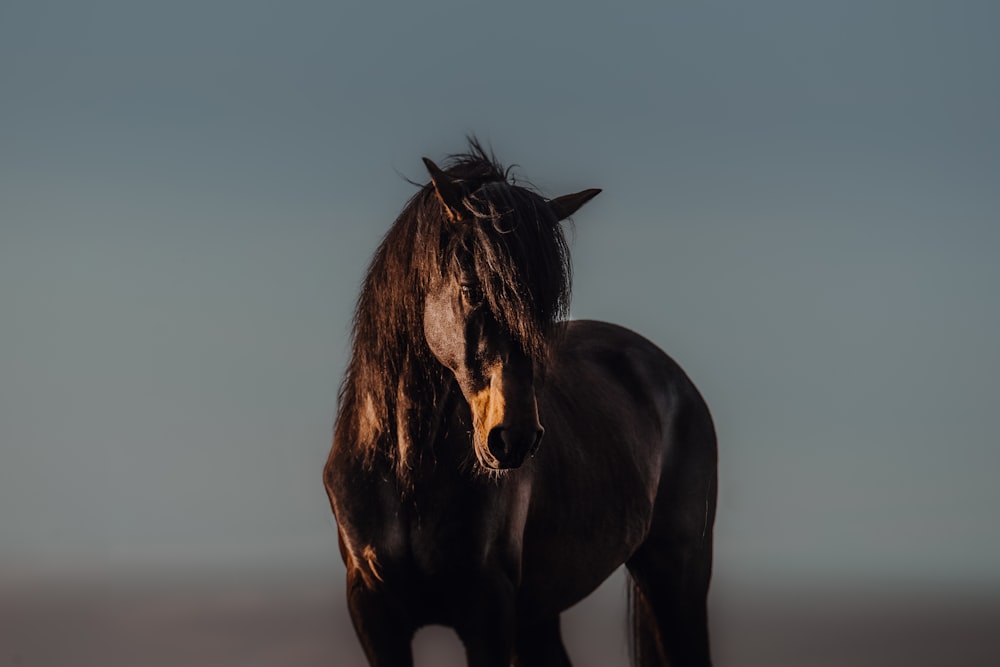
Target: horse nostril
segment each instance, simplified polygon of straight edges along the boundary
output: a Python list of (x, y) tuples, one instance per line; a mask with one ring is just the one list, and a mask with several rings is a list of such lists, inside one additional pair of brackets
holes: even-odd
[(490, 432), (488, 436), (488, 448), (491, 454), (499, 461), (504, 461), (509, 453), (508, 444), (504, 435), (506, 430), (502, 427), (495, 427)]
[(540, 443), (544, 434), (544, 428), (540, 427), (535, 434), (535, 438), (529, 453), (530, 456), (534, 456), (539, 449)]
[(490, 431), (487, 440), (487, 446), (490, 453), (503, 468), (520, 466), (526, 456), (534, 455), (538, 448), (544, 432), (543, 428), (539, 428), (533, 431), (522, 432), (506, 428), (498, 425)]

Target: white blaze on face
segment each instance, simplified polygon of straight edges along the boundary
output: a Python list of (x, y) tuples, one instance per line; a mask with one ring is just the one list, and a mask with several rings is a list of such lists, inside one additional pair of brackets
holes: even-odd
[(503, 429), (509, 442), (526, 442), (528, 447), (535, 442), (537, 434), (541, 429), (533, 387), (530, 374), (520, 373), (512, 366), (497, 362), (489, 368), (487, 375), (489, 381), (486, 387), (468, 397), (473, 420), (474, 440), (477, 456), (480, 460), (493, 458), (489, 443), (491, 432), (495, 429)]
[(496, 364), (489, 374), (490, 380), (486, 388), (468, 397), (472, 413), (476, 447), (486, 449), (488, 435), (493, 428), (503, 425), (506, 419), (507, 401), (504, 390), (505, 386), (503, 368), (500, 364)]

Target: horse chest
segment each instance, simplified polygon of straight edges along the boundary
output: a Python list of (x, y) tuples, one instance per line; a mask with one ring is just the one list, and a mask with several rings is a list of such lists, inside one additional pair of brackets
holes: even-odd
[(355, 565), (385, 585), (411, 585), (416, 582), (473, 573), (500, 564), (506, 569), (520, 560), (516, 551), (520, 536), (507, 523), (496, 518), (501, 515), (495, 498), (473, 493), (426, 493), (406, 494), (385, 478), (367, 480), (361, 485), (356, 477), (351, 493), (337, 503), (337, 520)]

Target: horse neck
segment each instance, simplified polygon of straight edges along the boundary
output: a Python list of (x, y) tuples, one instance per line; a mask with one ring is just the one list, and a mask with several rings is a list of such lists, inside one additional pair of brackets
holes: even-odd
[[(459, 480), (467, 478), (475, 460), (472, 441), (472, 424), (468, 406), (453, 378), (448, 377), (442, 387), (436, 389), (434, 393), (437, 399), (433, 404), (424, 405), (422, 410), (409, 412), (408, 419), (419, 419), (427, 428), (408, 443), (399, 442), (400, 454), (407, 453), (406, 457), (398, 459), (405, 464), (398, 468), (397, 472), (405, 486), (414, 487), (422, 483), (439, 484), (449, 479)], [(399, 433), (406, 437), (414, 433), (413, 424), (400, 424)]]

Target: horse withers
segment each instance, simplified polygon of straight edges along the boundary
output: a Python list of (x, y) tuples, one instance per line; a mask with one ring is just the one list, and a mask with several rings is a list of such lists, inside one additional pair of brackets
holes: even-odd
[(468, 153), (452, 156), (443, 169), (425, 159), (432, 180), (411, 199), (383, 239), (367, 271), (353, 322), (352, 353), (340, 393), (333, 445), (324, 473), (347, 574), (347, 603), (368, 662), (380, 666), (412, 665), (411, 640), (418, 628), (432, 623), (454, 627), (473, 666), (570, 665), (559, 627), (559, 614), (588, 595), (622, 563), (630, 574), (632, 661), (639, 665), (703, 666), (710, 664), (706, 604), (711, 569), (716, 490), (716, 439), (710, 413), (700, 394), (677, 364), (648, 340), (624, 328), (596, 321), (566, 321), (570, 292), (569, 254), (560, 224), (600, 191), (590, 190), (550, 199), (515, 181), (474, 139)]

